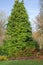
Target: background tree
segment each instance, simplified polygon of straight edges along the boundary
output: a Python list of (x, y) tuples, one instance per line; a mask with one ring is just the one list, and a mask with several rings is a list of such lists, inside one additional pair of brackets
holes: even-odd
[(39, 0), (40, 8), (40, 12), (38, 16), (37, 16), (35, 21), (34, 21), (36, 25), (37, 23), (37, 33), (36, 31), (33, 35), (36, 40), (37, 40), (41, 50), (42, 48), (43, 50), (43, 0)]
[(6, 16), (5, 12), (1, 11), (0, 12), (0, 45), (2, 45), (2, 42), (4, 38), (5, 28), (6, 20)]

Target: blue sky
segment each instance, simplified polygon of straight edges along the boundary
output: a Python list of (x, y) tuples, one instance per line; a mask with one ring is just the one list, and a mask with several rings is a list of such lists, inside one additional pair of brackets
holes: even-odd
[[(37, 16), (39, 12), (39, 0), (24, 0), (24, 3), (27, 11), (31, 21), (32, 20), (36, 17), (34, 16)], [(11, 12), (12, 6), (13, 8), (14, 0), (0, 0), (0, 10), (4, 10), (2, 11), (6, 12), (7, 16), (9, 16)]]

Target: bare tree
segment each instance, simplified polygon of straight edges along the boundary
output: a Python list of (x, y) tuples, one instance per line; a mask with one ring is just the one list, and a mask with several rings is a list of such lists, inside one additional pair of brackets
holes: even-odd
[(34, 21), (36, 25), (37, 23), (37, 28), (36, 26), (37, 30), (38, 31), (33, 34), (34, 37), (38, 42), (40, 49), (43, 49), (43, 0), (39, 0), (40, 8), (40, 12), (38, 16), (37, 16), (35, 21)]
[(1, 11), (0, 12), (0, 44), (1, 46), (4, 38), (4, 35), (6, 27), (6, 20), (7, 20), (5, 12)]

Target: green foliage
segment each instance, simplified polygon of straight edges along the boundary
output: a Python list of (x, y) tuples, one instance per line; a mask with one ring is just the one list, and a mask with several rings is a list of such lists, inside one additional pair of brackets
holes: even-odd
[[(4, 42), (5, 43), (2, 50), (5, 51), (2, 53), (8, 55), (8, 57), (12, 57), (12, 56), (16, 57), (17, 55), (20, 56), (17, 54), (20, 54), (21, 56), (25, 56), (29, 56), (29, 53), (31, 56), (30, 52), (31, 53), (30, 49), (31, 50), (35, 48), (35, 45), (33, 41), (32, 34), (31, 29), (32, 31), (31, 27), (30, 22), (28, 19), (28, 15), (24, 6), (24, 3), (23, 2), (19, 2), (18, 0), (17, 1), (16, 0), (12, 10), (11, 15), (9, 18), (7, 26), (7, 33), (6, 31), (7, 36)], [(25, 52), (26, 48), (28, 51)], [(22, 55), (21, 55), (21, 54), (22, 52)], [(23, 55), (24, 54), (26, 55)]]

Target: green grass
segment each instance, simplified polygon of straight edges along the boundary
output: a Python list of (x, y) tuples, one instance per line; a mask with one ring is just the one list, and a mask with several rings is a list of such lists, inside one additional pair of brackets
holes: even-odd
[(0, 61), (0, 65), (43, 65), (43, 60), (15, 60), (13, 61)]

